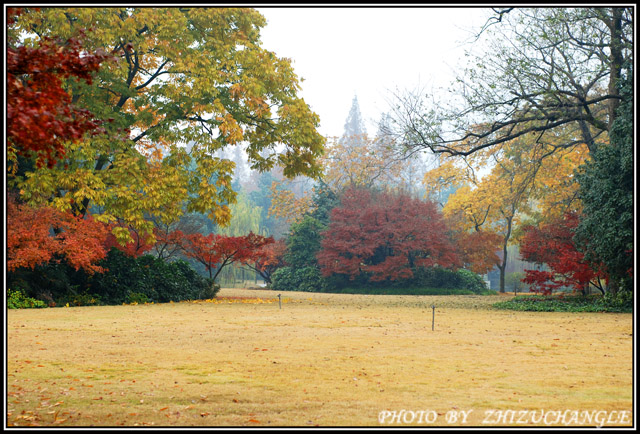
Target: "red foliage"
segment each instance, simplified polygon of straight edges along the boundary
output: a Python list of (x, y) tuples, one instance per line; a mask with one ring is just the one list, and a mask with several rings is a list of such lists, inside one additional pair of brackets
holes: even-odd
[(488, 272), (501, 262), (501, 259), (496, 252), (499, 250), (502, 239), (500, 235), (494, 233), (479, 231), (473, 232), (461, 232), (453, 235), (453, 240), (461, 260), (465, 267), (478, 274), (484, 274)]
[(579, 216), (574, 213), (567, 213), (562, 220), (543, 225), (538, 228), (532, 226), (525, 228), (525, 233), (520, 249), (520, 255), (526, 261), (547, 265), (550, 271), (530, 270), (525, 270), (526, 275), (522, 282), (533, 285), (531, 291), (550, 295), (554, 290), (564, 286), (572, 287), (577, 290), (583, 290), (590, 282), (599, 286), (599, 279), (607, 279), (605, 274), (594, 271), (584, 259), (584, 255), (576, 249), (573, 239), (573, 231), (579, 223)]
[(166, 260), (178, 254), (182, 249), (183, 239), (185, 235), (183, 231), (179, 230), (171, 230), (167, 227), (156, 227), (154, 229), (154, 235), (156, 238), (156, 244), (154, 245), (155, 251), (158, 255), (158, 257)]
[(323, 275), (344, 274), (353, 279), (363, 273), (368, 274), (371, 281), (395, 280), (413, 277), (412, 268), (417, 266), (430, 267), (438, 265), (444, 267), (458, 266), (459, 262), (455, 249), (446, 236), (447, 230), (443, 219), (433, 203), (421, 201), (402, 194), (374, 193), (368, 190), (350, 189), (345, 192), (340, 206), (332, 211), (330, 224), (322, 242), (322, 249), (317, 256)]
[[(205, 236), (199, 233), (189, 234), (176, 234), (177, 237), (181, 237), (181, 243), (183, 250), (186, 255), (195, 259), (206, 267), (210, 274), (210, 278), (215, 279), (224, 267), (236, 262), (244, 264), (255, 261), (258, 256), (258, 251), (264, 246), (275, 241), (272, 237), (265, 237), (251, 233), (247, 235), (235, 237), (212, 234)], [(217, 271), (213, 273), (214, 267)]]
[(138, 257), (150, 250), (154, 245), (147, 242), (146, 238), (140, 236), (134, 228), (130, 226), (126, 226), (133, 240), (132, 242), (128, 243), (124, 246), (117, 242), (116, 238), (111, 231), (115, 227), (126, 227), (121, 224), (113, 224), (109, 227), (110, 231), (105, 242), (105, 249), (108, 251), (114, 247), (131, 257)]
[(53, 261), (64, 260), (77, 270), (82, 268), (89, 273), (105, 271), (95, 264), (106, 256), (104, 244), (109, 231), (107, 226), (94, 220), (89, 216), (82, 218), (47, 207), (33, 208), (23, 204), (18, 204), (13, 197), (8, 197), (7, 206), (7, 268), (9, 272), (23, 267), (32, 268)]
[[(38, 47), (14, 46), (10, 43), (7, 49), (6, 67), (7, 75), (7, 140), (14, 145), (18, 153), (24, 155), (36, 153), (38, 167), (47, 164), (51, 168), (65, 153), (65, 141), (78, 141), (87, 131), (100, 132), (99, 123), (92, 118), (91, 112), (74, 107), (71, 103), (71, 96), (64, 90), (62, 79), (75, 77), (91, 84), (92, 74), (109, 55), (102, 51), (91, 54), (82, 51), (81, 42), (73, 37), (63, 42), (44, 37)], [(9, 8), (7, 11), (9, 23), (19, 14), (20, 10)]]
[(248, 263), (249, 268), (257, 272), (267, 283), (271, 283), (271, 277), (273, 273), (276, 270), (286, 265), (284, 258), (287, 248), (286, 244), (283, 239), (274, 241), (274, 242), (267, 244), (255, 252), (255, 264)]

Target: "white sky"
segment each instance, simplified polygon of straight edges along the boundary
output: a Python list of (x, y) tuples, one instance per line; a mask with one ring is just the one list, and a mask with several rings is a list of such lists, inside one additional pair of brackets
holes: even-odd
[(464, 52), (472, 47), (469, 42), (485, 22), (490, 13), (489, 8), (432, 7), (258, 7), (258, 11), (268, 20), (261, 32), (262, 46), (280, 57), (290, 58), (297, 76), (303, 78), (301, 96), (320, 117), (320, 133), (326, 136), (341, 136), (353, 97), (357, 96), (362, 116), (367, 122), (366, 126), (368, 134), (376, 134), (375, 123), (383, 112), (387, 112), (392, 90), (412, 89), (419, 87), (429, 89), (448, 86), (455, 78), (455, 68), (463, 64)]

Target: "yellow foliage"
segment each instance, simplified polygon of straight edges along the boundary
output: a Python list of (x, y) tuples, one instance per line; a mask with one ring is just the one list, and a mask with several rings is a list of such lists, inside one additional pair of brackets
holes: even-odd
[(301, 197), (297, 197), (290, 189), (281, 188), (281, 183), (274, 181), (270, 187), (271, 205), (269, 209), (268, 215), (283, 219), (289, 224), (293, 224), (299, 222), (307, 212), (312, 211), (312, 193), (304, 193)]

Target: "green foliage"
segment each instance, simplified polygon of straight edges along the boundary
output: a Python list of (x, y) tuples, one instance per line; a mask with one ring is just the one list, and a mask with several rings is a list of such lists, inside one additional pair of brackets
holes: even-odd
[(628, 313), (633, 312), (633, 294), (628, 291), (613, 295), (613, 294), (585, 296), (580, 295), (562, 296), (531, 296), (527, 295), (515, 297), (508, 301), (495, 303), (492, 307), (502, 310), (532, 311), (545, 312), (605, 312)]
[(100, 305), (104, 304), (99, 296), (95, 294), (89, 294), (86, 290), (82, 292), (78, 293), (76, 292), (78, 288), (77, 286), (73, 286), (70, 291), (64, 294), (56, 299), (56, 306), (91, 306)]
[(43, 301), (28, 297), (20, 290), (13, 290), (7, 287), (7, 308), (10, 309), (33, 308), (43, 308), (48, 307)]
[(314, 189), (313, 200), (313, 210), (309, 215), (325, 226), (329, 225), (330, 219), (331, 211), (340, 204), (340, 200), (338, 197), (325, 182), (320, 181), (319, 185)]
[(299, 222), (291, 225), (290, 233), (286, 241), (288, 250), (283, 259), (293, 268), (315, 267), (317, 263), (316, 256), (317, 252), (321, 249), (321, 242), (322, 238), (321, 233), (326, 227), (321, 222), (314, 218), (307, 215)]
[(358, 294), (437, 295), (487, 295), (491, 294), (481, 276), (470, 271), (461, 269), (456, 271), (441, 268), (419, 269), (414, 270), (414, 278), (396, 281), (370, 282), (364, 277), (351, 280), (341, 275), (334, 275), (327, 277), (322, 277), (317, 267), (310, 266), (299, 268), (287, 266), (276, 270), (273, 275), (271, 288), (280, 291), (328, 292)]
[(323, 281), (318, 268), (314, 266), (301, 267), (303, 268), (291, 267), (283, 267), (276, 270), (273, 274), (271, 288), (278, 291), (293, 291), (316, 292), (322, 292), (324, 288)]
[(131, 304), (141, 304), (148, 303), (149, 299), (146, 294), (140, 293), (129, 293), (126, 298), (126, 303)]
[(485, 293), (488, 289), (482, 277), (477, 274), (465, 269), (459, 269), (455, 271), (448, 269), (437, 267), (432, 268), (419, 268), (414, 271), (414, 277), (408, 281), (400, 282), (400, 285), (409, 283), (413, 288), (430, 288), (449, 289), (464, 290), (469, 291), (474, 294), (480, 294)]
[(143, 294), (151, 302), (164, 302), (206, 298), (212, 298), (217, 291), (212, 286), (212, 282), (198, 274), (186, 261), (180, 260), (168, 263), (158, 258), (148, 255), (135, 258), (128, 256), (116, 249), (112, 249), (101, 265), (109, 270), (103, 274), (97, 274), (92, 277), (91, 287), (92, 291), (100, 296), (108, 304), (115, 304), (128, 303), (139, 300)]
[(634, 215), (633, 192), (634, 194), (633, 133), (633, 79), (630, 71), (623, 82), (620, 93), (623, 98), (618, 110), (618, 115), (611, 128), (610, 134), (611, 146), (602, 146), (592, 155), (592, 159), (575, 175), (580, 185), (579, 196), (583, 205), (583, 215), (576, 231), (575, 241), (593, 267), (608, 274), (612, 282), (622, 290), (632, 290), (633, 286), (632, 272), (633, 268)]
[(64, 298), (62, 305), (66, 304), (67, 295), (76, 295), (79, 288), (86, 288), (86, 274), (82, 271), (76, 271), (64, 261), (57, 263), (52, 261), (48, 263), (36, 266), (34, 269), (26, 268), (20, 268), (6, 274), (8, 286), (22, 292), (25, 296), (40, 300), (51, 306), (60, 305)]
[(469, 290), (448, 288), (425, 288), (403, 287), (394, 287), (389, 286), (385, 287), (370, 288), (364, 287), (346, 287), (328, 292), (335, 292), (347, 294), (360, 294), (383, 295), (479, 295)]

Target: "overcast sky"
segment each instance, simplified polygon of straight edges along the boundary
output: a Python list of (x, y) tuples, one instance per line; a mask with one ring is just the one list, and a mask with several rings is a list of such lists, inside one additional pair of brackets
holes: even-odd
[(449, 85), (455, 78), (455, 68), (463, 64), (464, 52), (474, 47), (469, 42), (485, 22), (490, 12), (487, 8), (435, 7), (321, 7), (263, 7), (257, 8), (267, 20), (267, 26), (261, 30), (262, 46), (279, 56), (292, 59), (295, 72), (303, 79), (301, 96), (321, 118), (320, 133), (326, 136), (341, 136), (354, 96), (358, 97), (361, 112), (366, 121), (367, 132), (372, 135), (377, 131), (374, 123), (387, 108), (392, 90), (421, 87), (431, 89)]

